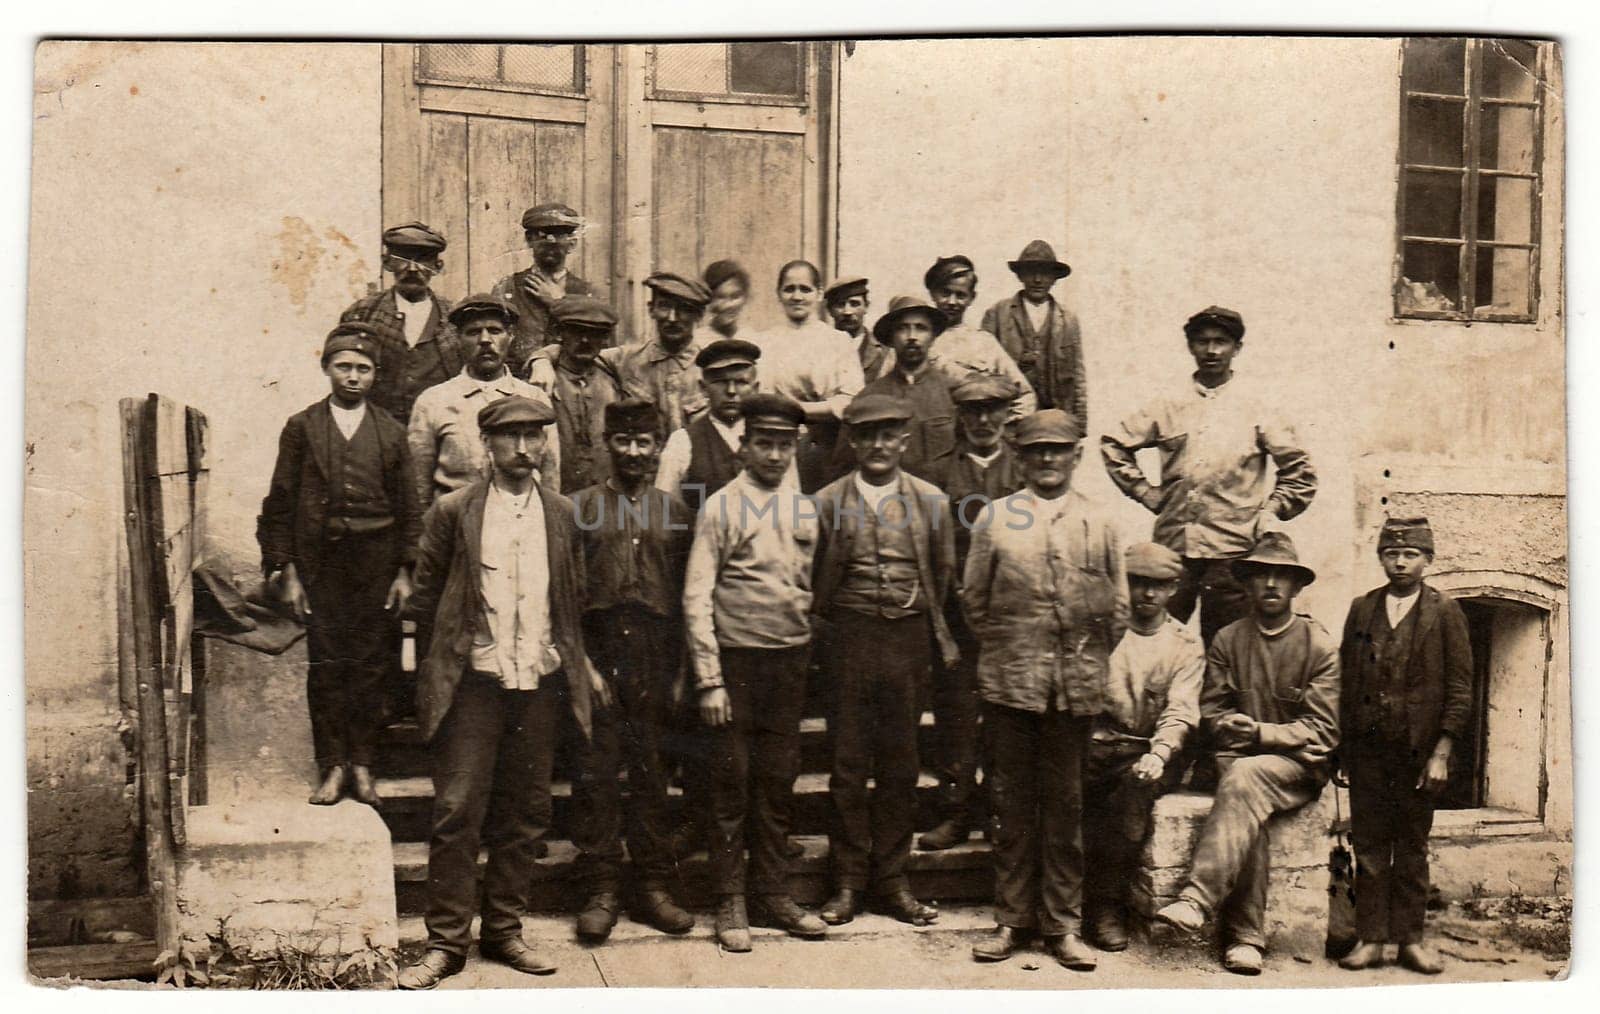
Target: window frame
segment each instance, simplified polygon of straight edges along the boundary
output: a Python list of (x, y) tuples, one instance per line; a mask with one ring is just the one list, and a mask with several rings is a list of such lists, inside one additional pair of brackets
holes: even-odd
[[(709, 93), (671, 90), (658, 88), (656, 83), (659, 46), (673, 43), (650, 43), (647, 66), (647, 93), (651, 99), (683, 102), (786, 107), (809, 109), (812, 101), (812, 43), (798, 40), (737, 40), (717, 43), (726, 47), (741, 41), (772, 41), (791, 42), (799, 47), (800, 58), (799, 77), (799, 92), (796, 96), (746, 92)], [(731, 56), (724, 56), (724, 74), (731, 90)]]
[[(1537, 323), (1540, 313), (1545, 121), (1551, 47), (1543, 42), (1528, 40), (1535, 48), (1535, 87), (1533, 100), (1507, 99), (1482, 95), (1484, 48), (1498, 42), (1499, 38), (1464, 38), (1465, 60), (1462, 96), (1408, 89), (1405, 77), (1406, 48), (1413, 39), (1403, 38), (1399, 54), (1399, 134), (1396, 155), (1396, 205), (1392, 303), (1394, 320), (1442, 320), (1468, 322)], [(1459, 247), (1460, 309), (1444, 310), (1403, 309), (1400, 295), (1404, 274), (1407, 243)], [(1415, 170), (1461, 175), (1461, 240), (1409, 235), (1405, 231), (1407, 172)], [(1463, 131), (1463, 167), (1408, 162), (1407, 154), (1411, 131), (1408, 112), (1411, 97), (1457, 102), (1464, 106)], [(1483, 106), (1526, 108), (1533, 110), (1532, 167), (1526, 172), (1482, 168), (1480, 144)], [(1529, 179), (1531, 185), (1529, 242), (1523, 243), (1479, 239), (1478, 189), (1485, 178)], [(1481, 249), (1521, 249), (1529, 252), (1527, 313), (1477, 311), (1477, 256)]]
[[(488, 81), (431, 76), (424, 71), (423, 52), (425, 46), (447, 44), (436, 42), (418, 42), (413, 47), (413, 82), (418, 85), (588, 100), (591, 93), (590, 79), (591, 65), (586, 46), (581, 43), (570, 43), (574, 51), (574, 89), (565, 89), (552, 86), (510, 82), (500, 79)], [(467, 45), (480, 45), (493, 46), (496, 50), (497, 73), (504, 75), (506, 45), (522, 45), (531, 43), (461, 43)], [(557, 42), (548, 45), (570, 45)]]

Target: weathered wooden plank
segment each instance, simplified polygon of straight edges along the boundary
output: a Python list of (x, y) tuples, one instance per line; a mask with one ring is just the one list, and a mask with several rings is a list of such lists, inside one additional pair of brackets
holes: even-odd
[(422, 213), (422, 125), (414, 74), (415, 45), (410, 43), (389, 43), (382, 46), (382, 221), (386, 224), (394, 224), (425, 217)]
[(30, 974), (41, 979), (70, 978), (92, 980), (103, 980), (154, 977), (154, 960), (163, 949), (153, 940), (146, 939), (132, 942), (34, 948), (29, 949), (27, 959)]
[(193, 559), (192, 568), (198, 568), (205, 562), (207, 530), (206, 522), (210, 480), (209, 471), (209, 430), (205, 415), (190, 406), (186, 411), (186, 426), (188, 450), (188, 467), (191, 478), (191, 502)]
[(730, 255), (719, 251), (737, 251), (752, 277), (753, 298), (746, 313), (751, 326), (776, 326), (782, 316), (774, 295), (779, 267), (803, 253), (803, 220), (801, 186), (804, 151), (801, 137), (710, 131), (702, 132), (704, 156), (704, 223), (707, 259)]
[(441, 232), (449, 244), (444, 254), (445, 270), (433, 280), (433, 288), (442, 296), (454, 301), (492, 285), (495, 279), (485, 281), (472, 277), (470, 270), (471, 238), (468, 231), (467, 162), (467, 118), (460, 114), (422, 113), (421, 117), (419, 165), (426, 168), (421, 173), (421, 220)]
[(652, 269), (675, 272), (697, 278), (703, 266), (701, 244), (703, 213), (703, 152), (700, 132), (657, 128), (654, 132), (653, 227)]
[(488, 289), (495, 281), (527, 265), (529, 258), (520, 223), (523, 210), (545, 199), (539, 175), (540, 126), (530, 122), (474, 117), (468, 123), (468, 164), (470, 168), (468, 203), (468, 227), (471, 237), (471, 272), (476, 290)]

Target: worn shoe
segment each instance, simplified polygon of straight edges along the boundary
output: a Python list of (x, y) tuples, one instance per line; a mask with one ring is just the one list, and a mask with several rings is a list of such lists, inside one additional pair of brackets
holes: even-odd
[(756, 911), (761, 925), (782, 929), (790, 935), (804, 939), (820, 939), (826, 936), (828, 926), (819, 917), (804, 910), (787, 895), (769, 895), (759, 899)]
[(640, 891), (632, 911), (632, 917), (665, 933), (678, 935), (689, 932), (694, 926), (694, 917), (677, 904), (668, 892), (658, 889), (648, 889)]
[(1077, 934), (1067, 934), (1060, 936), (1045, 937), (1045, 950), (1061, 965), (1071, 970), (1080, 971), (1094, 971), (1097, 966), (1097, 958), (1094, 953)]
[(1412, 971), (1427, 975), (1436, 975), (1442, 972), (1443, 966), (1440, 960), (1431, 950), (1421, 943), (1414, 942), (1400, 946), (1398, 954), (1399, 964)]
[(1261, 974), (1263, 966), (1263, 955), (1261, 949), (1251, 944), (1235, 943), (1228, 946), (1224, 952), (1223, 965), (1225, 969), (1235, 974), (1252, 976)]
[(615, 893), (604, 891), (592, 894), (576, 919), (576, 932), (579, 938), (587, 942), (602, 942), (608, 938), (617, 921), (617, 914), (621, 907)]
[(1123, 914), (1119, 909), (1108, 907), (1096, 913), (1091, 925), (1091, 933), (1094, 943), (1102, 950), (1110, 952), (1119, 952), (1128, 948), (1129, 938)]
[(922, 903), (907, 890), (902, 890), (879, 898), (879, 905), (882, 912), (895, 918), (900, 921), (916, 926), (927, 926), (938, 919), (938, 910)]
[(311, 795), (308, 800), (309, 804), (325, 806), (334, 805), (343, 798), (347, 771), (343, 765), (336, 765), (326, 770), (322, 783)]
[(751, 950), (751, 939), (744, 895), (728, 895), (721, 898), (715, 920), (715, 931), (719, 942), (723, 949), (730, 952), (743, 953)]
[(1205, 913), (1193, 902), (1184, 897), (1156, 911), (1153, 916), (1155, 920), (1182, 934), (1192, 936), (1198, 934), (1204, 927), (1206, 920)]
[(971, 952), (974, 960), (981, 962), (996, 962), (1006, 960), (1025, 944), (1027, 935), (1025, 931), (1002, 925), (997, 927), (990, 936), (972, 947)]
[(863, 901), (861, 893), (855, 889), (842, 887), (823, 907), (819, 913), (822, 920), (829, 925), (840, 925), (850, 923), (863, 909)]
[(368, 767), (360, 764), (351, 766), (349, 776), (350, 796), (359, 802), (374, 808), (378, 808), (380, 804), (380, 798), (377, 792), (374, 780)]
[(1338, 962), (1341, 968), (1348, 970), (1361, 970), (1381, 966), (1384, 962), (1384, 946), (1380, 943), (1359, 941), (1354, 949)]
[(435, 988), (442, 980), (458, 973), (464, 968), (466, 961), (464, 956), (450, 954), (442, 950), (430, 949), (415, 963), (400, 971), (396, 980), (396, 987), (402, 990), (427, 990)]
[(967, 841), (970, 831), (967, 825), (953, 819), (948, 819), (917, 838), (917, 848), (922, 851), (938, 851), (947, 850)]
[(548, 975), (557, 971), (557, 966), (544, 959), (519, 937), (508, 937), (500, 940), (480, 941), (479, 954), (486, 960), (506, 965), (522, 973), (532, 975)]

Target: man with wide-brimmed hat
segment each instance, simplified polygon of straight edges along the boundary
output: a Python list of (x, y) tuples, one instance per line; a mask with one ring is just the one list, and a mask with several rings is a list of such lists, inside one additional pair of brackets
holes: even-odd
[(1427, 518), (1386, 518), (1378, 537), (1378, 556), (1388, 583), (1354, 599), (1345, 622), (1341, 647), (1343, 736), (1339, 763), (1349, 777), (1352, 837), (1357, 859), (1356, 910), (1358, 945), (1339, 962), (1347, 969), (1364, 969), (1384, 963), (1384, 944), (1397, 944), (1399, 963), (1421, 974), (1436, 974), (1443, 969), (1437, 957), (1422, 941), (1429, 890), (1428, 843), (1435, 805), (1450, 782), (1453, 745), (1468, 735), (1473, 705), (1473, 657), (1465, 614), (1452, 598), (1425, 583), (1424, 576), (1435, 555), (1434, 536)]
[[(466, 351), (466, 363), (456, 376), (425, 391), (416, 403), (406, 432), (419, 503), (425, 508), (438, 497), (488, 475), (489, 461), (475, 418), (485, 405), (509, 396), (523, 397), (549, 404), (549, 393), (511, 375), (505, 358), (519, 314), (513, 306), (490, 294), (469, 296), (451, 310), (450, 319)], [(561, 441), (558, 427), (551, 439), (543, 442), (535, 465), (539, 481), (553, 491), (560, 489)]]
[(1058, 259), (1048, 242), (1036, 239), (1028, 243), (1018, 258), (1007, 263), (1023, 286), (1017, 293), (991, 306), (982, 317), (981, 329), (994, 335), (1036, 392), (1039, 408), (1060, 408), (1074, 416), (1080, 427), (1087, 428), (1087, 389), (1078, 319), (1050, 294), (1055, 283), (1071, 274), (1071, 267)]
[(875, 336), (866, 324), (866, 315), (870, 307), (869, 279), (859, 276), (841, 276), (823, 289), (824, 307), (836, 329), (846, 334), (856, 342), (856, 349), (865, 382), (870, 383), (884, 373), (888, 350)]
[(1337, 644), (1320, 623), (1294, 611), (1294, 599), (1317, 575), (1299, 559), (1292, 541), (1283, 532), (1268, 532), (1232, 566), (1251, 603), (1251, 615), (1222, 629), (1209, 646), (1200, 717), (1215, 748), (1220, 775), (1213, 804), (1193, 853), (1190, 877), (1176, 901), (1155, 912), (1155, 919), (1183, 933), (1197, 934), (1211, 918), (1220, 918), (1225, 968), (1238, 974), (1259, 975), (1263, 965), (1269, 856), (1265, 827), (1269, 817), (1316, 800), (1329, 776), (1333, 751), (1339, 745), (1340, 669)]
[[(528, 974), (548, 974), (556, 967), (524, 942), (521, 923), (539, 848), (552, 819), (551, 775), (560, 707), (568, 706), (584, 738), (590, 735), (592, 710), (609, 705), (612, 693), (587, 656), (581, 620), (584, 572), (579, 533), (571, 501), (536, 482), (535, 466), (555, 415), (547, 402), (513, 394), (480, 407), (476, 419), (492, 465), (489, 474), (438, 498), (424, 517), (409, 616), (430, 620), (434, 636), (418, 676), (418, 732), (429, 750), (434, 791), (428, 862), (427, 951), (398, 976), (400, 989), (429, 989), (463, 968), (481, 895), (480, 956)], [(480, 885), (478, 870), (480, 842), (489, 852)]]
[(370, 771), (383, 712), (383, 680), (394, 664), (399, 614), (411, 594), (411, 570), (419, 529), (419, 514), (403, 427), (366, 399), (382, 360), (375, 327), (362, 321), (339, 323), (326, 337), (321, 362), (332, 393), (289, 418), (282, 429), (272, 478), (258, 518), (257, 535), (267, 584), (307, 628), (307, 700), (321, 782), (309, 801), (322, 806), (336, 803), (347, 791), (361, 802), (376, 806), (379, 801)]
[[(1018, 394), (1011, 407), (1009, 421), (1013, 423), (1038, 408), (1034, 391), (1013, 360), (1004, 350), (993, 335), (967, 323), (966, 315), (976, 297), (977, 275), (972, 261), (964, 255), (939, 257), (925, 273), (924, 281), (931, 303), (945, 316), (945, 329), (941, 336), (939, 350), (932, 358), (935, 368), (952, 388), (972, 373), (984, 373), (1004, 377), (1017, 386)], [(883, 368), (892, 368), (892, 361)]]
[(448, 319), (451, 304), (430, 289), (431, 279), (445, 269), (442, 255), (447, 245), (444, 235), (420, 222), (409, 222), (383, 231), (383, 268), (394, 276), (394, 285), (358, 299), (341, 314), (341, 321), (360, 321), (372, 326), (382, 362), (367, 400), (388, 412), (403, 425), (407, 424), (415, 399), (423, 391), (456, 375), (464, 361), (464, 352)]
[(606, 477), (610, 460), (603, 438), (605, 413), (609, 405), (626, 397), (614, 366), (600, 354), (612, 346), (618, 318), (614, 310), (604, 302), (589, 296), (566, 296), (550, 308), (555, 345), (535, 357), (526, 373), (530, 383), (548, 393), (556, 414), (560, 445), (560, 490), (566, 494), (593, 485)]
[(566, 262), (576, 247), (585, 222), (576, 210), (560, 202), (548, 202), (529, 208), (521, 218), (525, 241), (532, 255), (533, 265), (500, 279), (490, 291), (517, 311), (514, 335), (506, 358), (516, 376), (527, 380), (528, 363), (552, 338), (551, 308), (565, 296), (600, 296), (597, 287), (568, 269)]
[(889, 915), (914, 925), (927, 925), (938, 913), (911, 894), (908, 869), (915, 825), (918, 764), (917, 732), (931, 664), (954, 665), (958, 651), (943, 618), (943, 606), (955, 577), (955, 551), (944, 495), (936, 486), (900, 469), (915, 410), (911, 403), (890, 394), (863, 391), (845, 409), (844, 422), (857, 466), (816, 493), (820, 532), (813, 583), (812, 611), (822, 631), (831, 688), (827, 721), (832, 750), (830, 794), (837, 819), (829, 848), (837, 892), (819, 913), (830, 924), (849, 923), (863, 908), (870, 892)]
[(658, 270), (642, 283), (650, 292), (648, 308), (656, 334), (646, 341), (608, 350), (601, 355), (614, 366), (628, 396), (651, 401), (661, 413), (668, 435), (683, 427), (704, 410), (706, 402), (695, 360), (702, 346), (695, 336), (696, 328), (711, 300), (711, 293), (700, 280)]
[[(913, 414), (906, 428), (906, 442), (899, 464), (906, 472), (942, 488), (956, 443), (956, 414), (947, 379), (933, 366), (936, 342), (946, 329), (944, 316), (926, 300), (912, 296), (897, 296), (873, 327), (873, 340), (894, 350), (891, 365), (884, 375), (865, 386), (861, 392), (907, 401)], [(834, 458), (847, 469), (855, 464), (849, 432), (842, 432)]]
[(1003, 961), (1035, 933), (1057, 963), (1074, 970), (1093, 971), (1098, 959), (1081, 938), (1084, 863), (1082, 823), (1084, 766), (1093, 718), (1102, 712), (1110, 657), (1128, 626), (1128, 603), (1121, 541), (1108, 516), (1071, 486), (1080, 457), (1082, 432), (1069, 414), (1052, 408), (1028, 415), (1016, 426), (1014, 438), (1028, 485), (997, 505), (993, 515), (975, 531), (963, 575), (960, 599), (980, 644), (978, 679), (991, 762), (988, 770), (996, 876), (995, 934), (972, 948), (976, 961)]

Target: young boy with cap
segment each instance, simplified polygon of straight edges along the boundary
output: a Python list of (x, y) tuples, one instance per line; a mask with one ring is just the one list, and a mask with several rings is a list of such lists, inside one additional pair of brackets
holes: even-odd
[(383, 709), (383, 682), (393, 664), (399, 615), (411, 594), (411, 567), (419, 532), (419, 517), (404, 430), (387, 412), (366, 402), (380, 361), (374, 326), (354, 320), (336, 326), (326, 339), (321, 363), (332, 394), (290, 417), (282, 430), (274, 473), (258, 519), (257, 536), (267, 581), (307, 629), (307, 698), (321, 783), (309, 800), (318, 806), (335, 804), (348, 789), (357, 800), (376, 807), (378, 798), (370, 770)]
[(865, 319), (870, 306), (869, 279), (857, 276), (845, 276), (837, 279), (823, 290), (824, 307), (835, 328), (854, 340), (865, 383), (870, 383), (882, 375), (889, 352), (866, 326)]
[(516, 376), (527, 380), (527, 365), (536, 353), (551, 340), (552, 325), (551, 308), (564, 296), (600, 296), (595, 286), (568, 269), (567, 260), (576, 247), (585, 221), (575, 209), (558, 202), (549, 202), (530, 208), (520, 218), (526, 244), (534, 258), (531, 266), (500, 279), (491, 290), (493, 296), (509, 304), (516, 310), (515, 333), (506, 357)]
[(1014, 422), (1038, 409), (1035, 392), (1014, 361), (1004, 350), (993, 335), (966, 322), (966, 314), (975, 299), (978, 278), (971, 260), (960, 254), (948, 257), (939, 257), (925, 273), (924, 282), (931, 302), (945, 316), (945, 328), (938, 353), (933, 358), (934, 365), (952, 388), (973, 372), (1005, 377), (1016, 386), (1018, 392), (1007, 421)]
[(589, 296), (566, 296), (553, 305), (550, 310), (556, 345), (547, 350), (555, 355), (537, 354), (526, 371), (530, 383), (549, 393), (556, 415), (560, 446), (560, 491), (567, 493), (596, 484), (607, 476), (610, 458), (603, 437), (606, 408), (624, 397), (620, 377), (600, 352), (612, 346), (617, 317), (610, 306)]
[[(679, 498), (651, 486), (662, 439), (662, 424), (654, 406), (642, 400), (620, 400), (605, 406), (604, 439), (610, 462), (607, 478), (572, 494), (586, 568), (584, 630), (590, 657), (611, 688), (618, 707), (595, 716), (591, 748), (586, 751), (574, 798), (581, 824), (576, 878), (589, 896), (576, 922), (579, 937), (592, 943), (606, 939), (617, 921), (624, 827), (635, 879), (631, 910), (635, 919), (667, 933), (682, 934), (693, 928), (693, 918), (676, 903), (667, 889), (673, 868), (668, 811), (667, 773), (662, 758), (662, 740), (683, 658), (682, 615), (683, 582), (694, 517)], [(625, 823), (620, 777), (625, 765), (628, 785)]]
[(793, 789), (799, 766), (799, 731), (811, 637), (811, 574), (820, 526), (812, 504), (784, 480), (792, 466), (804, 409), (783, 395), (759, 393), (743, 400), (742, 472), (708, 499), (699, 514), (685, 582), (684, 611), (699, 712), (708, 730), (714, 822), (710, 854), (713, 889), (719, 897), (715, 931), (723, 948), (734, 952), (750, 950), (744, 851), (749, 848), (749, 884), (757, 898), (755, 914), (799, 937), (825, 936), (827, 925), (795, 904), (789, 893), (786, 848)]
[(829, 843), (837, 892), (820, 912), (825, 923), (847, 924), (863, 909), (869, 886), (886, 913), (917, 926), (935, 921), (938, 911), (919, 902), (911, 892), (907, 869), (915, 826), (918, 763), (917, 730), (935, 645), (945, 666), (955, 664), (958, 650), (944, 620), (943, 605), (954, 579), (955, 551), (944, 495), (937, 487), (900, 469), (914, 407), (890, 395), (863, 392), (845, 409), (844, 420), (858, 466), (816, 494), (821, 527), (813, 580), (812, 613), (824, 637), (832, 690), (827, 719), (833, 754), (830, 787), (836, 830)]
[(1199, 721), (1199, 700), (1205, 668), (1204, 651), (1199, 638), (1165, 611), (1182, 571), (1181, 559), (1171, 550), (1155, 543), (1139, 543), (1127, 548), (1126, 566), (1131, 612), (1129, 630), (1112, 654), (1105, 692), (1105, 711), (1093, 721), (1085, 778), (1084, 838), (1087, 870), (1086, 896), (1091, 940), (1103, 950), (1120, 951), (1126, 948), (1128, 895), (1142, 850), (1152, 830), (1152, 809), (1157, 796), (1175, 786), (1182, 767), (1172, 762)]
[(1426, 584), (1423, 578), (1434, 557), (1434, 536), (1426, 518), (1390, 519), (1384, 521), (1378, 540), (1378, 555), (1388, 583), (1354, 599), (1346, 618), (1341, 647), (1343, 744), (1339, 762), (1349, 777), (1352, 835), (1357, 864), (1356, 898), (1357, 946), (1339, 962), (1343, 968), (1358, 970), (1383, 964), (1385, 943), (1397, 944), (1400, 964), (1421, 974), (1438, 974), (1443, 966), (1423, 941), (1429, 881), (1428, 842), (1436, 799), (1449, 782), (1453, 745), (1467, 734), (1472, 711), (1473, 661), (1465, 614), (1451, 597)]
[(1070, 266), (1056, 258), (1053, 248), (1045, 240), (1034, 240), (1027, 244), (1017, 259), (1007, 263), (1023, 285), (1017, 293), (993, 305), (983, 316), (981, 329), (994, 335), (1008, 355), (1014, 360), (1037, 395), (1039, 408), (1059, 408), (1071, 414), (1081, 428), (1087, 429), (1087, 392), (1078, 319), (1051, 296), (1052, 287), (1072, 272)]
[(604, 351), (601, 355), (614, 366), (628, 396), (652, 402), (661, 414), (668, 435), (692, 421), (705, 408), (705, 395), (698, 385), (699, 372), (694, 363), (702, 345), (695, 337), (695, 331), (712, 297), (701, 281), (667, 272), (655, 272), (642, 283), (650, 290), (648, 309), (656, 332), (649, 340)]

